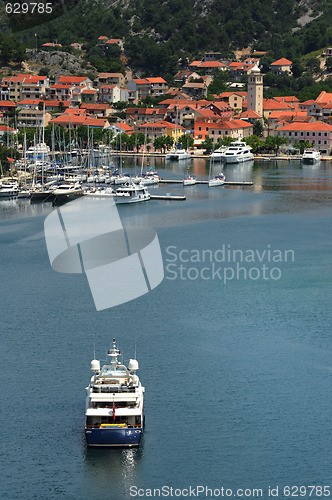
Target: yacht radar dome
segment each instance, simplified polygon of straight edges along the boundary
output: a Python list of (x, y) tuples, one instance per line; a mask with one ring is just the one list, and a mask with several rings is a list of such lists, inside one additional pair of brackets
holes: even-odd
[(95, 372), (100, 372), (100, 361), (95, 359), (91, 361), (91, 370)]
[(139, 369), (139, 365), (137, 360), (135, 359), (130, 359), (128, 365), (128, 370), (131, 372), (137, 371)]

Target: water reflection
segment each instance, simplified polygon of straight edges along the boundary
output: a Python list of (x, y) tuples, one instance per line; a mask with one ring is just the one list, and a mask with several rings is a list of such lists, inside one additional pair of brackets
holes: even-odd
[(4, 219), (17, 218), (21, 218), (35, 216), (45, 216), (49, 214), (53, 209), (52, 204), (50, 203), (31, 204), (30, 199), (0, 199), (0, 220)]
[(91, 491), (89, 493), (89, 498), (102, 498), (105, 492), (112, 488), (112, 498), (122, 498), (125, 491), (129, 493), (131, 485), (138, 484), (140, 479), (144, 444), (144, 438), (139, 448), (123, 449), (119, 448), (109, 449), (100, 449), (86, 448), (84, 456), (84, 460), (85, 474), (88, 486)]
[[(229, 186), (209, 188), (205, 183), (183, 188), (181, 181), (188, 172), (195, 174), (199, 180), (208, 180), (210, 165), (209, 157), (194, 158), (184, 161), (166, 162), (164, 157), (138, 158), (126, 156), (122, 159), (124, 171), (134, 174), (141, 170), (145, 171), (150, 169), (157, 170), (161, 178), (168, 180), (174, 179), (181, 182), (175, 183), (161, 183), (156, 186), (148, 186), (152, 194), (186, 195), (186, 201), (152, 200), (148, 202), (119, 206), (119, 212), (125, 223), (155, 227), (162, 226), (170, 226), (198, 221), (240, 216), (279, 213), (299, 212), (313, 208), (316, 209), (318, 204), (325, 208), (332, 206), (332, 161), (323, 161), (314, 165), (304, 165), (299, 161), (268, 161), (256, 160), (239, 164), (231, 164), (225, 165), (221, 162), (213, 162), (213, 175), (221, 171), (225, 173), (227, 182), (253, 181), (253, 187)], [(51, 203), (43, 203), (32, 205), (29, 200), (2, 200), (0, 202), (0, 219), (17, 218), (35, 216), (45, 216), (53, 210)]]

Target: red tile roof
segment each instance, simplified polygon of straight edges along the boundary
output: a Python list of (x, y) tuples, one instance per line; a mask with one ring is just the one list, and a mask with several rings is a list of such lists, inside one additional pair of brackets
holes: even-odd
[(263, 102), (263, 109), (266, 110), (279, 110), (283, 109), (288, 110), (286, 109), (291, 109), (291, 105), (287, 103), (283, 102), (279, 102), (274, 100), (275, 99), (264, 99)]
[(0, 108), (6, 107), (11, 108), (18, 106), (14, 102), (5, 100), (6, 101), (0, 101)]
[(70, 105), (70, 101), (62, 101), (54, 100), (50, 100), (48, 101), (44, 101), (45, 105), (45, 107), (49, 106), (50, 107), (59, 107), (60, 102), (62, 103), (64, 107), (68, 107)]
[(332, 125), (330, 125), (324, 122), (318, 121), (310, 123), (299, 123), (301, 124), (294, 122), (275, 130), (280, 131), (310, 131), (314, 132), (319, 131), (332, 132)]
[(111, 90), (115, 88), (117, 86), (115, 85), (108, 85), (106, 84), (99, 87), (99, 91), (100, 89)]
[(60, 124), (75, 125), (80, 125), (98, 127), (104, 127), (106, 123), (108, 123), (107, 119), (101, 119), (93, 118), (89, 116), (64, 114), (50, 121), (50, 123)]
[(305, 111), (284, 110), (273, 110), (269, 115), (269, 119), (279, 119), (283, 117), (285, 118), (290, 117), (300, 117), (307, 116), (307, 112)]
[(87, 79), (87, 77), (82, 77), (64, 76), (60, 76), (60, 77), (57, 83), (60, 84), (77, 84), (81, 83)]
[(86, 115), (86, 111), (85, 109), (75, 108), (67, 108), (66, 110), (65, 108), (64, 114), (73, 115)]
[(186, 129), (180, 125), (176, 124), (163, 120), (153, 123), (148, 122), (141, 125), (140, 124), (140, 128), (149, 128), (154, 129), (158, 128), (175, 129), (182, 131)]
[(327, 93), (326, 91), (322, 91), (320, 95), (317, 97), (316, 102), (319, 103), (327, 103), (332, 101), (332, 93)]
[(276, 97), (272, 98), (279, 102), (299, 102), (299, 99), (295, 96), (285, 96), (281, 97)]
[(40, 99), (24, 99), (17, 104), (20, 105), (37, 105), (41, 102), (44, 102)]
[(103, 110), (110, 109), (110, 105), (109, 104), (99, 103), (82, 103), (80, 107), (88, 110)]
[(149, 83), (147, 79), (133, 79), (133, 81), (134, 81), (138, 84), (147, 84)]
[(308, 106), (308, 107), (312, 105), (315, 101), (316, 100), (308, 100), (299, 104), (303, 105)]
[(167, 83), (163, 78), (159, 77), (154, 77), (152, 78), (146, 78), (146, 80), (150, 83), (162, 83), (167, 84)]
[(10, 131), (15, 131), (15, 129), (10, 127), (6, 125), (0, 125), (0, 131), (5, 131), (3, 132)]
[(289, 60), (285, 58), (282, 58), (272, 63), (271, 66), (285, 66), (292, 65), (292, 61), (289, 61)]
[(262, 115), (258, 114), (258, 113), (251, 109), (250, 109), (243, 112), (236, 116), (239, 116), (242, 120), (243, 118), (254, 119), (258, 119), (262, 118)]
[(222, 128), (226, 129), (230, 129), (245, 128), (252, 127), (253, 125), (244, 120), (238, 119), (232, 118), (234, 119), (223, 121), (222, 124)]
[(125, 133), (130, 134), (134, 132), (133, 128), (127, 124), (123, 122), (118, 122), (114, 124), (114, 125), (122, 129)]
[(224, 67), (224, 68), (228, 67), (224, 64), (218, 61), (206, 61), (199, 64), (199, 68), (219, 68)]

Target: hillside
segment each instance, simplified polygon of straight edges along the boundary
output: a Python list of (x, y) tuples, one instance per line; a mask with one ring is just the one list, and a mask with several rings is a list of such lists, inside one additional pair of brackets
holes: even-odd
[[(24, 19), (17, 23), (21, 30), (15, 33), (15, 38), (30, 48), (36, 47), (35, 31), (40, 44), (57, 41), (67, 48), (73, 42), (86, 43), (85, 58), (100, 71), (117, 70), (123, 68), (124, 61), (117, 47), (106, 49), (96, 45), (97, 38), (102, 35), (122, 39), (127, 62), (129, 66), (144, 73), (165, 75), (175, 73), (179, 59), (197, 57), (205, 51), (213, 50), (221, 52), (223, 58), (232, 56), (234, 51), (250, 46), (254, 49), (270, 51), (273, 57), (286, 57), (292, 59), (325, 46), (332, 44), (332, 3), (328, 0), (303, 0), (299, 2), (295, 0), (245, 0), (166, 0), (162, 1), (148, 0), (83, 0), (65, 14), (46, 23), (24, 30)], [(1, 24), (9, 21), (2, 12)]]

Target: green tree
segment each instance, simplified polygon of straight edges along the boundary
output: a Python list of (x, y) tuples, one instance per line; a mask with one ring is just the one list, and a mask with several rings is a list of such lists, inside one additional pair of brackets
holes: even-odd
[(213, 80), (209, 86), (208, 87), (208, 94), (218, 94), (227, 90), (227, 81), (229, 81), (230, 76), (229, 71), (217, 71), (213, 73)]
[(332, 57), (327, 57), (325, 63), (326, 70), (329, 72), (332, 72)]
[(279, 150), (282, 145), (287, 144), (287, 139), (283, 137), (280, 137), (268, 136), (265, 141), (264, 143), (264, 147), (269, 150), (274, 150), (275, 154), (278, 155)]
[(220, 145), (225, 146), (230, 146), (235, 140), (235, 139), (229, 136), (224, 135), (219, 141), (218, 141)]
[(257, 135), (251, 135), (245, 139), (246, 144), (247, 144), (252, 148), (252, 152), (255, 154), (259, 153), (262, 148), (264, 143), (263, 142)]
[(188, 135), (183, 135), (179, 137), (178, 143), (181, 144), (182, 148), (187, 149), (192, 148), (194, 145), (194, 140), (192, 136)]
[(214, 146), (213, 142), (211, 138), (207, 136), (203, 142), (202, 140), (201, 146), (205, 151), (208, 154), (210, 154), (214, 147)]
[(320, 65), (319, 61), (316, 57), (312, 57), (306, 60), (306, 66), (308, 70), (311, 74), (320, 72)]
[(296, 59), (294, 59), (292, 63), (292, 71), (294, 78), (299, 78), (302, 74), (303, 73), (305, 68), (304, 67), (301, 60), (298, 58)]
[(262, 120), (255, 120), (253, 124), (253, 134), (256, 136), (261, 137), (263, 134), (263, 125)]
[(39, 72), (39, 76), (46, 76), (48, 77), (50, 72), (50, 68), (46, 67), (41, 67), (43, 68), (40, 68)]
[(306, 140), (307, 141), (295, 141), (294, 144), (294, 148), (298, 149), (298, 151), (299, 149), (301, 154), (303, 153), (305, 149), (311, 148), (314, 145), (310, 143), (310, 142)]

